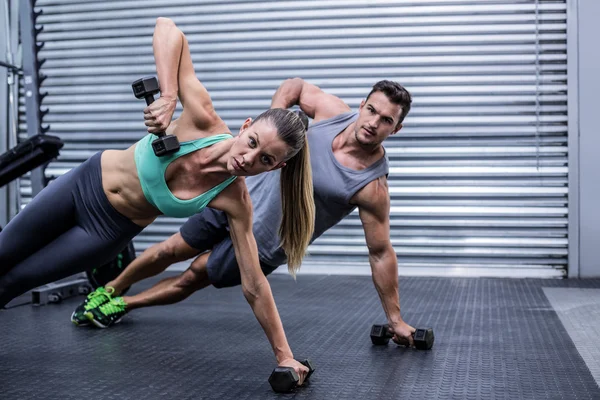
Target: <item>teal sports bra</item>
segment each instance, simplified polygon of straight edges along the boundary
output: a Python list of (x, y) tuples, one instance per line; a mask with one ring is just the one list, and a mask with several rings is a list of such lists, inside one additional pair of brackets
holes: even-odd
[(222, 141), (234, 137), (229, 134), (216, 135), (180, 143), (180, 149), (175, 153), (166, 156), (158, 157), (154, 154), (151, 143), (157, 136), (149, 134), (136, 143), (134, 157), (137, 171), (143, 192), (148, 202), (166, 216), (178, 218), (188, 217), (203, 210), (211, 200), (235, 180), (236, 176), (233, 176), (202, 194), (194, 198), (186, 200), (178, 199), (169, 189), (165, 179), (165, 172), (170, 163), (180, 157)]

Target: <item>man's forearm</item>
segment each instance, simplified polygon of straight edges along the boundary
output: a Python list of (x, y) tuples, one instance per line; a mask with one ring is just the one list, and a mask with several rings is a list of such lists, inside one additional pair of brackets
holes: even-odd
[(398, 280), (398, 272), (397, 259), (394, 251), (392, 247), (377, 255), (369, 255), (372, 272), (373, 281), (380, 298), (384, 311), (389, 322), (392, 323), (402, 321), (400, 310)]
[(288, 79), (281, 84), (272, 98), (271, 108), (282, 108), (286, 109), (294, 105), (299, 104), (302, 87), (303, 83), (302, 79), (298, 78), (294, 78), (292, 79)]
[(244, 290), (244, 294), (252, 309), (256, 317), (263, 329), (271, 345), (278, 363), (284, 360), (293, 358), (293, 354), (287, 341), (281, 320), (279, 316), (269, 283), (266, 278), (259, 285), (251, 290)]
[(162, 97), (171, 98), (176, 98), (178, 93), (178, 78), (179, 66), (184, 38), (182, 33), (170, 19), (164, 18), (158, 18), (155, 29), (153, 39), (153, 49), (157, 73), (160, 84)]

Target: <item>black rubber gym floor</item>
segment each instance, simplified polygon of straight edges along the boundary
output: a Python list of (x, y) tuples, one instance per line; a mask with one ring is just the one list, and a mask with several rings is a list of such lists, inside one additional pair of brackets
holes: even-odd
[[(336, 399), (600, 399), (600, 389), (543, 292), (542, 287), (600, 288), (600, 280), (543, 280), (440, 278), (401, 278), (401, 302), (404, 318), (414, 326), (431, 326), (435, 333), (435, 344), (431, 351), (408, 349), (392, 344), (384, 347), (372, 347), (369, 337), (371, 324), (386, 322), (370, 277), (321, 276), (300, 276), (296, 282), (286, 275), (273, 275), (270, 280), (295, 358), (311, 358), (317, 366), (309, 385), (291, 394), (279, 395), (272, 392), (267, 380), (276, 364), (268, 343), (239, 288), (220, 290), (209, 288), (176, 305), (134, 311), (113, 329), (76, 328), (69, 321), (70, 314), (81, 298), (65, 300), (62, 304), (35, 308), (28, 305), (0, 311), (0, 399), (262, 399), (277, 398)], [(157, 280), (152, 279), (133, 288), (132, 293), (148, 287)]]

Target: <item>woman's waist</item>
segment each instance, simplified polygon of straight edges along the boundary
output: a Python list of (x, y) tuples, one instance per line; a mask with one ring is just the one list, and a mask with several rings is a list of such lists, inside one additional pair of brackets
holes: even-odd
[(133, 193), (127, 190), (110, 191), (105, 189), (105, 193), (108, 200), (114, 209), (137, 225), (144, 227), (151, 223), (162, 213), (149, 203), (143, 194)]
[(132, 148), (124, 151), (111, 150), (103, 152), (102, 157), (102, 186), (107, 198), (113, 207), (122, 214), (139, 225), (144, 226), (153, 221), (161, 213), (147, 199), (142, 189), (135, 165)]

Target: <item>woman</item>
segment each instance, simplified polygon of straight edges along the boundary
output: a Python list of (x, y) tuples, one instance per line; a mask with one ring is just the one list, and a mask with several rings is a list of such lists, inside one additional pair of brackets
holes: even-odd
[[(244, 180), (235, 177), (254, 175), (282, 167), (282, 202), (290, 218), (284, 218), (281, 229), (282, 243), (293, 263), (299, 264), (313, 232), (314, 210), (309, 153), (305, 142), (306, 126), (297, 114), (283, 109), (272, 109), (262, 114), (254, 121), (247, 119), (234, 139), (224, 121), (216, 114), (208, 93), (195, 76), (187, 39), (171, 20), (159, 17), (154, 33), (153, 46), (158, 76), (161, 83), (161, 97), (144, 110), (145, 123), (150, 134), (125, 151), (108, 150), (97, 154), (78, 167), (57, 179), (41, 192), (0, 234), (0, 308), (21, 293), (38, 286), (102, 264), (115, 257), (128, 242), (159, 215), (183, 217), (192, 215), (208, 205), (227, 213), (242, 278), (242, 289), (256, 316), (268, 337), (280, 366), (292, 366), (303, 379), (308, 369), (293, 359), (274, 301), (269, 284), (259, 266), (257, 247), (252, 231), (252, 206)], [(182, 146), (177, 153), (164, 157), (156, 157), (152, 150), (153, 133), (162, 131), (177, 136)], [(108, 309), (126, 307), (109, 296), (95, 296), (96, 307), (100, 297)], [(178, 96), (183, 106), (181, 116), (171, 123)], [(300, 225), (296, 221), (312, 221)]]

